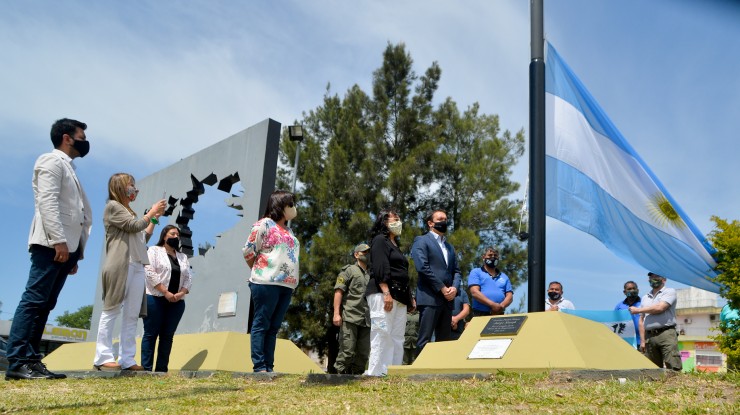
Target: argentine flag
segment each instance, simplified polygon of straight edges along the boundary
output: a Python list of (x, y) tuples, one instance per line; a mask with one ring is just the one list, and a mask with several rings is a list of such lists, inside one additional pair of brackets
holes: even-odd
[(612, 123), (595, 100), (551, 45), (547, 42), (546, 71), (546, 208), (547, 215), (592, 235), (618, 256), (672, 280), (717, 293), (720, 287), (710, 279), (716, 275), (716, 263), (712, 256), (715, 251), (649, 168)]

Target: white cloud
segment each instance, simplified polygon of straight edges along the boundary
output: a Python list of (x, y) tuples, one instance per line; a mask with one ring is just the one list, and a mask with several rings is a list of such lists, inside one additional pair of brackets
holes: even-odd
[[(405, 42), (420, 74), (435, 60), (443, 71), (437, 99), (451, 96), (463, 108), (478, 100), (482, 112), (500, 114), (503, 128), (517, 131), (528, 124), (529, 3), (521, 0), (421, 1), (241, 1), (206, 1), (68, 2), (38, 1), (12, 2), (3, 5), (3, 23), (0, 27), (0, 49), (5, 59), (0, 67), (0, 136), (7, 161), (0, 168), (0, 185), (6, 186), (0, 211), (13, 217), (30, 217), (18, 209), (29, 190), (31, 165), (37, 154), (49, 148), (48, 131), (53, 120), (67, 115), (88, 122), (94, 160), (79, 162), (83, 171), (121, 170), (154, 171), (270, 116), (286, 125), (320, 104), (327, 82), (339, 96), (355, 83), (370, 92), (372, 71), (379, 67), (386, 42)], [(625, 1), (617, 3), (565, 0), (546, 3), (546, 34), (677, 200), (703, 231), (710, 231), (709, 214), (733, 218), (740, 200), (734, 172), (740, 149), (735, 143), (740, 124), (735, 113), (740, 105), (740, 79), (734, 73), (740, 56), (733, 53), (740, 26), (735, 24), (740, 13), (683, 3)], [(549, 222), (548, 264), (556, 274), (569, 278), (587, 278), (589, 272), (622, 280), (634, 269), (595, 246), (599, 242)], [(3, 236), (21, 249), (27, 230)], [(515, 180), (525, 183), (527, 156), (515, 170)], [(593, 283), (568, 282), (570, 295), (580, 283), (587, 293)], [(2, 298), (8, 310), (16, 298)], [(11, 255), (22, 257), (23, 249)]]

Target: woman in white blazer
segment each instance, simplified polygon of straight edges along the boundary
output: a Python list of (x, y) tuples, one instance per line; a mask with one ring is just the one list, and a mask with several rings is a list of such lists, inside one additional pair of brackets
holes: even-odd
[[(189, 293), (192, 283), (192, 275), (187, 256), (179, 251), (180, 246), (179, 229), (173, 225), (167, 225), (162, 230), (157, 244), (148, 249), (149, 265), (145, 265), (146, 279), (147, 315), (144, 319), (144, 333), (141, 345), (142, 365), (146, 371), (167, 372), (174, 334), (185, 309), (184, 297)], [(155, 345), (159, 339), (157, 350), (156, 367), (154, 363)]]

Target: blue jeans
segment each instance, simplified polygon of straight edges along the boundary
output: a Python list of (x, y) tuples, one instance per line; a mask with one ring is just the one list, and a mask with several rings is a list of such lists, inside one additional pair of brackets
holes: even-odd
[(67, 276), (76, 265), (79, 257), (78, 251), (69, 254), (69, 259), (63, 263), (54, 261), (56, 249), (34, 244), (29, 249), (31, 256), (31, 265), (28, 281), (20, 302), (16, 309), (8, 339), (7, 358), (9, 362), (9, 370), (17, 370), (21, 365), (38, 361), (43, 357), (39, 351), (40, 342), (51, 310), (56, 306), (57, 299), (66, 281)]
[(277, 334), (282, 324), (286, 312), (290, 304), (293, 290), (282, 286), (250, 283), (251, 300), (254, 305), (254, 318), (251, 331), (251, 356), (253, 363), (253, 371), (258, 372), (265, 371), (273, 373), (275, 348), (276, 346)]
[(185, 310), (185, 304), (183, 300), (173, 303), (169, 302), (166, 298), (153, 296), (147, 294), (147, 317), (143, 318), (144, 324), (144, 333), (141, 344), (141, 359), (142, 365), (147, 371), (151, 371), (153, 366), (155, 347), (158, 337), (159, 341), (157, 349), (157, 354), (155, 372), (168, 372), (168, 366), (170, 354), (173, 342), (173, 337)]

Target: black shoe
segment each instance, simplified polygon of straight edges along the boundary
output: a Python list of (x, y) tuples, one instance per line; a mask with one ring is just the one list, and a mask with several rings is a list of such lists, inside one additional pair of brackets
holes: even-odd
[(45, 379), (49, 379), (49, 377), (37, 371), (33, 368), (33, 364), (25, 364), (14, 370), (7, 369), (6, 373), (5, 380), (28, 380)]
[(50, 379), (65, 379), (68, 377), (64, 374), (60, 374), (54, 373), (48, 370), (45, 364), (39, 361), (31, 364), (29, 364), (35, 371), (40, 373), (44, 375)]

